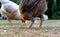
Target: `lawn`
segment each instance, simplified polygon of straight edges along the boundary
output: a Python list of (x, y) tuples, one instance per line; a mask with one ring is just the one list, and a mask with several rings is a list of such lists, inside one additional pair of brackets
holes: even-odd
[(8, 24), (10, 23), (6, 20), (0, 20), (0, 37), (60, 37), (60, 20), (48, 20), (43, 22), (43, 28), (41, 30), (38, 28), (39, 24), (38, 26), (39, 20), (38, 22), (37, 20), (38, 23), (36, 23), (32, 26), (33, 27), (29, 29), (28, 27), (27, 29), (28, 23), (24, 24), (20, 21), (15, 21), (17, 20), (11, 21), (14, 23), (12, 24)]

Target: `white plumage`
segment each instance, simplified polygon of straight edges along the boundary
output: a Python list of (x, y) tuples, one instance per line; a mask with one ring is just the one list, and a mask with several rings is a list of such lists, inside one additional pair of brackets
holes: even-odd
[[(2, 2), (1, 11), (2, 11), (1, 14), (6, 17), (7, 17), (9, 21), (15, 19), (20, 20), (18, 19), (23, 19), (23, 18), (19, 10), (19, 5), (18, 5), (15, 3), (11, 1), (7, 0), (0, 0), (1, 4)], [(13, 17), (13, 15), (14, 15), (14, 16)]]
[(43, 13), (44, 20), (47, 20), (48, 18), (48, 16), (44, 14)]

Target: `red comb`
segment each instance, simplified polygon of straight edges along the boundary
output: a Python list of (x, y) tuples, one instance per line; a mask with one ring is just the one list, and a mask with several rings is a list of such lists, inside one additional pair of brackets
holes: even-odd
[(21, 19), (21, 20), (24, 24), (26, 20), (25, 19)]

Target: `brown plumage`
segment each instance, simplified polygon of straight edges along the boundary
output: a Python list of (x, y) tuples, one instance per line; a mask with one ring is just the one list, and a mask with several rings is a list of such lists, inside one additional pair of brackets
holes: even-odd
[(22, 0), (20, 6), (20, 8), (19, 8), (24, 19), (27, 20), (31, 20), (31, 24), (30, 24), (29, 28), (33, 25), (34, 21), (35, 16), (36, 17), (39, 17), (41, 20), (39, 28), (43, 27), (42, 26), (42, 23), (44, 19), (43, 15), (44, 13), (47, 9), (47, 4), (46, 0)]

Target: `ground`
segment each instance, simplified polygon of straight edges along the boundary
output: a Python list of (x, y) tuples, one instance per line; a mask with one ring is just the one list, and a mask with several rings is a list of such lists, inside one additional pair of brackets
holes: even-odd
[(20, 21), (14, 21), (16, 20), (12, 21), (14, 23), (12, 24), (8, 24), (10, 23), (6, 20), (0, 20), (0, 37), (60, 37), (60, 21), (58, 20), (48, 20), (43, 22), (43, 28), (41, 29), (38, 28), (39, 24), (38, 26), (39, 22), (38, 20), (36, 24), (35, 22), (33, 26), (31, 27), (33, 28), (28, 29), (30, 28), (26, 27), (30, 25), (28, 25), (29, 23), (29, 22), (25, 24), (24, 24)]

